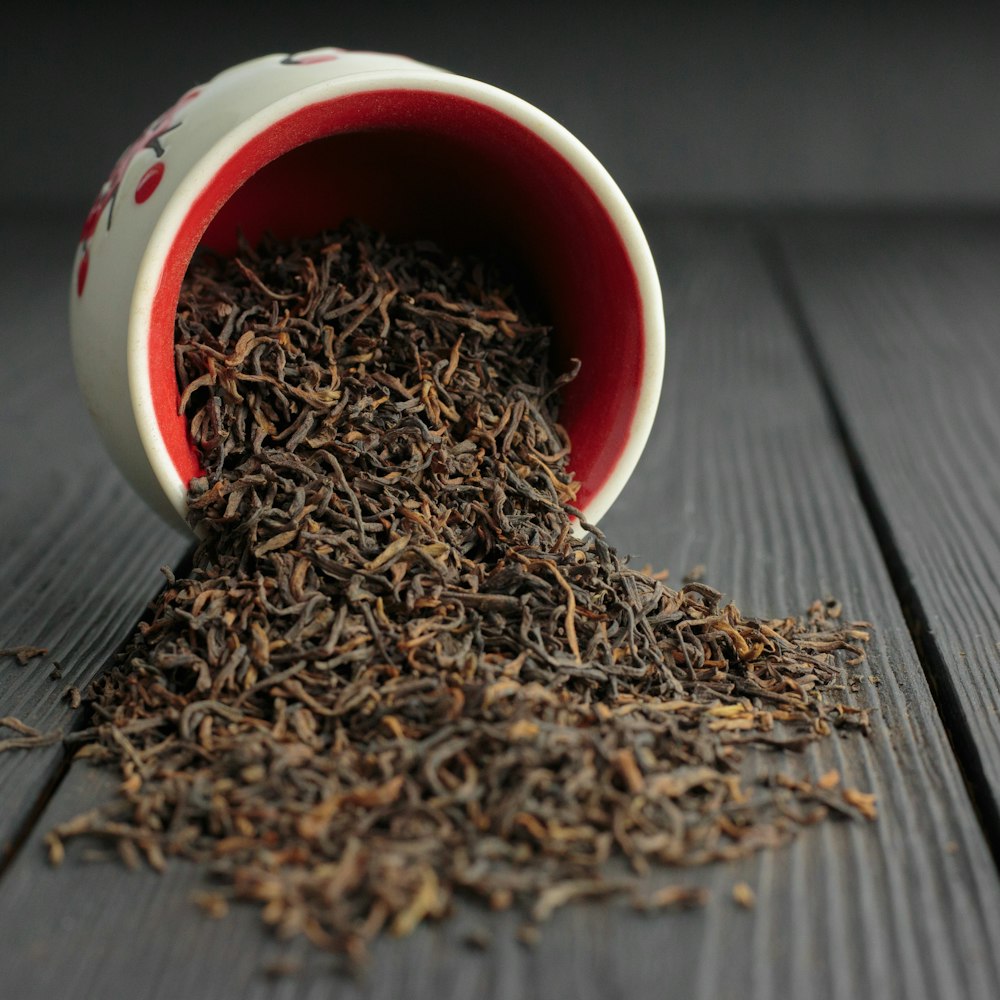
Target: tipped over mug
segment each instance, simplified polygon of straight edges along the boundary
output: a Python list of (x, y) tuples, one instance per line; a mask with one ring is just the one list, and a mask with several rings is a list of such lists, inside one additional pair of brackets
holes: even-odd
[(281, 238), (312, 236), (354, 217), (397, 238), (432, 238), (449, 250), (495, 251), (513, 259), (530, 280), (553, 332), (556, 371), (579, 357), (581, 372), (564, 391), (560, 418), (571, 439), (570, 467), (581, 484), (577, 502), (587, 520), (596, 523), (616, 499), (634, 469), (651, 429), (664, 371), (664, 324), (660, 288), (651, 254), (635, 215), (612, 178), (582, 143), (542, 111), (501, 89), (396, 55), (323, 48), (300, 53), (270, 55), (237, 65), (185, 93), (124, 151), (87, 216), (75, 257), (70, 293), (70, 325), (77, 376), (90, 412), (119, 468), (141, 496), (170, 523), (185, 526), (187, 484), (202, 471), (179, 401), (173, 346), (176, 309), (186, 268), (200, 245), (231, 255), (240, 236), (252, 244), (267, 232)]

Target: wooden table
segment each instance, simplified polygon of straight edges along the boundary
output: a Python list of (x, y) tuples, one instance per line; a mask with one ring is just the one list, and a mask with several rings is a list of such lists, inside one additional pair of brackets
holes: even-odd
[[(973, 217), (841, 215), (701, 218), (649, 211), (643, 215), (664, 284), (669, 342), (667, 376), (657, 425), (640, 468), (605, 522), (609, 537), (639, 562), (673, 566), (676, 579), (696, 563), (747, 612), (784, 613), (830, 593), (877, 626), (855, 699), (873, 709), (873, 735), (819, 748), (806, 764), (839, 768), (850, 784), (876, 792), (880, 817), (874, 824), (832, 822), (808, 831), (789, 848), (675, 877), (711, 888), (712, 902), (701, 911), (645, 916), (609, 902), (560, 910), (533, 951), (515, 942), (516, 916), (464, 908), (453, 920), (376, 946), (372, 968), (360, 982), (334, 974), (330, 957), (293, 945), (304, 966), (298, 975), (270, 980), (261, 965), (289, 951), (262, 932), (255, 908), (238, 906), (225, 920), (210, 920), (190, 903), (201, 876), (189, 865), (173, 862), (164, 875), (71, 858), (59, 871), (48, 867), (42, 840), (47, 829), (113, 793), (113, 776), (68, 758), (62, 747), (0, 753), (0, 995), (17, 1000), (75, 998), (537, 998), (948, 998), (1000, 996), (1000, 321), (1000, 220)], [(65, 327), (65, 292), (78, 219), (30, 216), (3, 224), (0, 498), (0, 647), (26, 643), (49, 647), (51, 653), (24, 666), (0, 662), (0, 711), (46, 731), (84, 724), (62, 695), (69, 684), (82, 688), (102, 667), (159, 586), (158, 566), (178, 563), (188, 546), (135, 498), (104, 455), (75, 389)], [(471, 927), (491, 931), (495, 944), (482, 954), (461, 943)], [(736, 907), (730, 891), (742, 879), (757, 892), (754, 910)], [(49, 679), (55, 659), (62, 663), (63, 679)]]

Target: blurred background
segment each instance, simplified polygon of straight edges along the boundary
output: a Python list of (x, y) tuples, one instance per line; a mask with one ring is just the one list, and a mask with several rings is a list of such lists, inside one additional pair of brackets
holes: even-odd
[(913, 205), (979, 206), (1000, 204), (1000, 17), (997, 5), (808, 3), (666, 2), (517, 0), (490, 4), (367, 0), (246, 0), (230, 5), (186, 2), (83, 5), (50, 0), (42, 9), (26, 6), (5, 26), (0, 73), (2, 83), (0, 191), (5, 212), (75, 208), (81, 220), (120, 151), (183, 91), (233, 63), (262, 54), (328, 45), (403, 53), (506, 88), (550, 113), (592, 148), (636, 206)]

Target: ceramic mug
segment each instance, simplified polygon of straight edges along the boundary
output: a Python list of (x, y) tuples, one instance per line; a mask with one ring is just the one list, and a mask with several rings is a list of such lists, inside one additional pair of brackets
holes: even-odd
[(173, 352), (174, 321), (181, 281), (199, 245), (230, 254), (240, 234), (252, 243), (267, 231), (279, 237), (310, 236), (354, 216), (399, 238), (428, 237), (456, 250), (473, 247), (513, 257), (536, 291), (552, 324), (557, 366), (576, 356), (583, 363), (579, 376), (564, 392), (561, 419), (572, 441), (571, 467), (582, 485), (577, 500), (587, 519), (595, 523), (617, 498), (639, 459), (651, 427), (663, 374), (664, 328), (660, 288), (648, 245), (628, 202), (598, 160), (563, 127), (531, 105), (497, 88), (395, 55), (324, 48), (301, 53), (270, 55), (234, 66), (184, 94), (122, 154), (87, 217), (76, 254), (70, 293), (70, 323), (77, 376), (95, 422), (123, 474), (152, 507), (175, 525), (185, 526), (186, 488), (201, 468), (179, 402)]

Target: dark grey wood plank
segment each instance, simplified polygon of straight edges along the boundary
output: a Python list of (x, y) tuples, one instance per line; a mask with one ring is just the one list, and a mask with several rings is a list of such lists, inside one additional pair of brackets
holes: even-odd
[[(0, 273), (0, 346), (0, 568), (0, 648), (25, 644), (48, 647), (50, 653), (23, 666), (10, 658), (0, 659), (0, 717), (12, 715), (43, 731), (68, 729), (74, 715), (63, 695), (69, 685), (84, 687), (124, 636), (159, 585), (158, 566), (178, 561), (188, 542), (159, 522), (127, 487), (103, 451), (76, 390), (70, 358), (66, 320), (66, 296), (76, 229), (68, 219), (41, 217), (1, 225), (0, 244), (6, 249)], [(0, 753), (0, 865), (61, 764), (62, 747)], [(50, 679), (54, 662), (62, 663), (62, 679)], [(0, 738), (16, 735), (3, 729)]]
[(979, 802), (988, 834), (1000, 846), (1000, 220), (889, 218), (880, 220), (822, 221), (787, 228), (786, 259), (803, 312), (806, 335), (812, 339), (849, 440), (859, 460), (884, 541), (898, 560), (897, 577), (945, 718)]
[[(443, 925), (377, 944), (370, 974), (360, 983), (332, 977), (328, 958), (308, 954), (304, 974), (274, 983), (261, 974), (261, 964), (280, 950), (259, 928), (255, 911), (241, 907), (218, 923), (201, 916), (188, 901), (199, 877), (191, 867), (175, 863), (164, 876), (71, 860), (58, 872), (45, 866), (43, 831), (112, 792), (112, 777), (75, 764), (0, 887), (0, 932), (5, 987), (20, 998), (129, 995), (138, 998), (398, 998), (544, 998), (781, 997), (992, 998), (1000, 994), (1000, 885), (925, 682), (890, 582), (803, 352), (750, 239), (738, 230), (652, 219), (649, 228), (664, 279), (670, 341), (668, 376), (660, 417), (644, 463), (605, 524), (612, 537), (641, 561), (672, 565), (678, 576), (697, 562), (747, 610), (782, 613), (831, 592), (842, 597), (850, 613), (870, 615), (878, 624), (858, 698), (876, 710), (871, 741), (833, 742), (792, 763), (762, 754), (751, 767), (839, 768), (848, 783), (876, 792), (882, 817), (873, 825), (834, 823), (806, 832), (792, 847), (734, 864), (667, 875), (670, 881), (706, 885), (715, 897), (704, 911), (646, 917), (612, 904), (578, 906), (557, 914), (533, 952), (514, 943), (515, 917), (468, 908)], [(482, 955), (462, 947), (461, 938), (473, 926), (493, 930), (496, 946)], [(754, 911), (736, 908), (729, 893), (743, 879), (758, 893)]]

